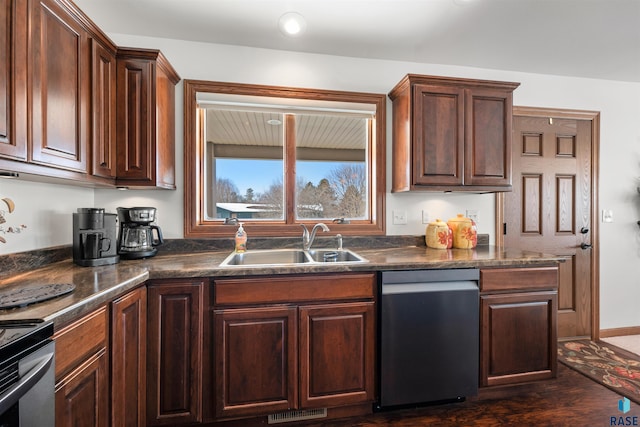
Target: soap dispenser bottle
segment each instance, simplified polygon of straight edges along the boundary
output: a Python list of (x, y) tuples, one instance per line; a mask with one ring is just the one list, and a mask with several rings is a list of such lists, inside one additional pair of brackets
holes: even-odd
[(235, 251), (239, 253), (245, 252), (246, 250), (247, 235), (243, 227), (243, 223), (239, 223), (239, 227), (236, 233), (235, 238)]

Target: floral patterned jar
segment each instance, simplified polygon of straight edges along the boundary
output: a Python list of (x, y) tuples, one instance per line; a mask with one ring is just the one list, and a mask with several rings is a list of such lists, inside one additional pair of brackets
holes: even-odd
[(452, 247), (453, 239), (452, 231), (445, 221), (440, 220), (442, 219), (437, 219), (433, 222), (429, 223), (426, 229), (425, 240), (427, 247), (438, 249), (448, 249)]
[(447, 223), (453, 232), (453, 248), (468, 249), (475, 248), (477, 243), (477, 231), (475, 222), (472, 220), (463, 216), (463, 214), (458, 214), (457, 217), (449, 219)]

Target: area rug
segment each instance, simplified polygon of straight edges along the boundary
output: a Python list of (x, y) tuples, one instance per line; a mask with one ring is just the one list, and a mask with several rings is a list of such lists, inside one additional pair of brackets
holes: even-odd
[(640, 404), (640, 357), (617, 347), (601, 342), (595, 342), (588, 340), (558, 342), (558, 361), (635, 402)]

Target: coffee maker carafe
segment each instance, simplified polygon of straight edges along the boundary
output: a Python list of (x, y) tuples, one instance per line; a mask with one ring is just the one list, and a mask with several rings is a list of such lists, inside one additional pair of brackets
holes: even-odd
[(97, 266), (114, 264), (119, 261), (119, 257), (117, 253), (117, 243), (116, 238), (117, 234), (116, 219), (116, 214), (108, 214), (101, 208), (78, 208), (77, 213), (73, 213), (73, 258), (75, 263), (82, 266)]
[(157, 246), (163, 243), (163, 239), (161, 229), (156, 225), (151, 223), (155, 222), (156, 208), (150, 207), (143, 207), (125, 208), (119, 207), (117, 210), (120, 223), (120, 231), (118, 247), (118, 252), (123, 259), (135, 259), (153, 257), (157, 252)]

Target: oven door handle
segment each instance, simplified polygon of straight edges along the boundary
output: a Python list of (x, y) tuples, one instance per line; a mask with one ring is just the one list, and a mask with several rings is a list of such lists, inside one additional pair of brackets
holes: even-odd
[(15, 384), (0, 395), (0, 414), (2, 414), (16, 403), (43, 377), (50, 367), (54, 359), (54, 353), (49, 353), (42, 357), (42, 360), (31, 369)]

